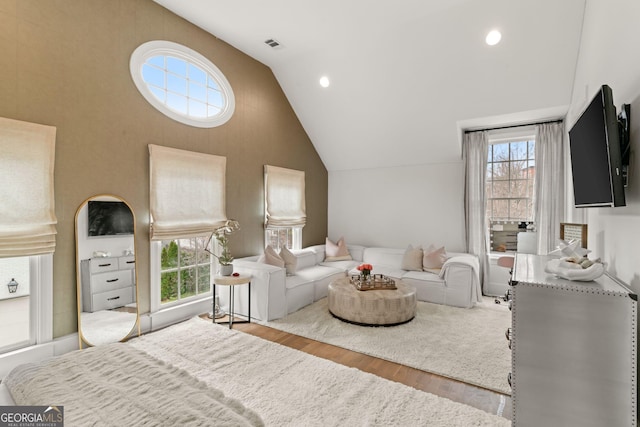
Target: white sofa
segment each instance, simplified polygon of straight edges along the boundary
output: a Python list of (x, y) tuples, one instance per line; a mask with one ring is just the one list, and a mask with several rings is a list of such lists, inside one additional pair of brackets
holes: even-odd
[[(365, 247), (354, 245), (347, 245), (353, 261), (325, 261), (325, 245), (317, 245), (293, 252), (297, 260), (295, 274), (287, 275), (285, 268), (257, 262), (258, 256), (236, 259), (234, 263), (234, 271), (252, 276), (251, 285), (251, 318), (267, 321), (281, 318), (327, 296), (329, 283), (338, 278), (359, 273), (354, 269), (361, 263), (373, 264), (373, 274), (383, 274), (396, 279), (401, 279), (406, 283), (416, 288), (418, 300), (460, 307), (471, 308), (481, 297), (478, 270), (478, 260), (476, 256), (462, 253), (448, 253), (448, 259), (439, 273), (424, 271), (408, 271), (401, 268), (405, 249)], [(247, 292), (239, 288), (236, 293), (235, 307), (237, 313), (247, 314)], [(223, 307), (227, 305), (228, 294), (222, 290), (217, 291), (220, 296)]]

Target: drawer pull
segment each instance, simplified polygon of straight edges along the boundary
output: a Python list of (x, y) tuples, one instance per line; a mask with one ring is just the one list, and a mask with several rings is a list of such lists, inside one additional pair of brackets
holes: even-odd
[(108, 267), (112, 265), (111, 263), (106, 263), (108, 264), (100, 264), (97, 266), (102, 267)]
[(110, 283), (115, 282), (119, 280), (119, 278), (114, 278), (116, 279), (109, 279), (105, 281), (108, 283)]
[(512, 387), (512, 376), (510, 372), (507, 377), (507, 381), (510, 387)]
[(511, 328), (507, 328), (505, 332), (505, 336), (508, 341), (512, 340), (511, 339)]
[(126, 261), (127, 264), (135, 264), (135, 261)]
[(120, 296), (115, 296), (117, 297), (107, 298), (108, 301), (112, 301), (115, 300), (120, 299)]

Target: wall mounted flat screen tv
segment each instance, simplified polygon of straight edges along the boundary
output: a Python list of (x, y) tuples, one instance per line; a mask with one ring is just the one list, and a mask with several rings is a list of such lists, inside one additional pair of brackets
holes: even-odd
[(569, 132), (571, 160), (575, 207), (608, 207), (625, 206), (624, 177), (628, 163), (628, 153), (626, 166), (623, 161), (623, 154), (628, 152), (629, 106), (625, 105), (620, 117), (616, 116), (616, 109), (613, 103), (613, 98), (611, 88), (604, 84), (573, 126)]
[(126, 203), (117, 201), (88, 201), (88, 237), (130, 235), (134, 234), (134, 224), (133, 215)]

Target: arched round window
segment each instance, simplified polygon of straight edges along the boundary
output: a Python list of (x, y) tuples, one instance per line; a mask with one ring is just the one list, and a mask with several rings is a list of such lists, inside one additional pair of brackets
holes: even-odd
[(165, 115), (179, 122), (193, 126), (207, 128), (221, 125), (228, 121), (234, 112), (235, 102), (232, 89), (222, 72), (210, 61), (200, 54), (184, 46), (168, 41), (151, 41), (141, 45), (133, 52), (130, 62), (130, 71), (136, 87), (148, 102)]

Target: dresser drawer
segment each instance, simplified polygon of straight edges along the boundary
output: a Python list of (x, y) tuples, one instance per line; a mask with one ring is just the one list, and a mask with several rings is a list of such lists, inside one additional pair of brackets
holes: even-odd
[(118, 270), (97, 274), (91, 275), (91, 293), (93, 294), (132, 286), (132, 274), (131, 270)]
[(131, 255), (132, 256), (127, 256), (119, 257), (118, 260), (119, 269), (123, 270), (127, 269), (130, 270), (135, 268), (135, 256)]
[(106, 292), (97, 293), (92, 296), (92, 301), (93, 311), (106, 310), (120, 307), (134, 302), (133, 293), (133, 287), (128, 287)]
[(90, 273), (92, 274), (104, 272), (117, 270), (119, 267), (118, 258), (110, 258), (104, 257), (106, 258), (94, 258), (90, 259)]

